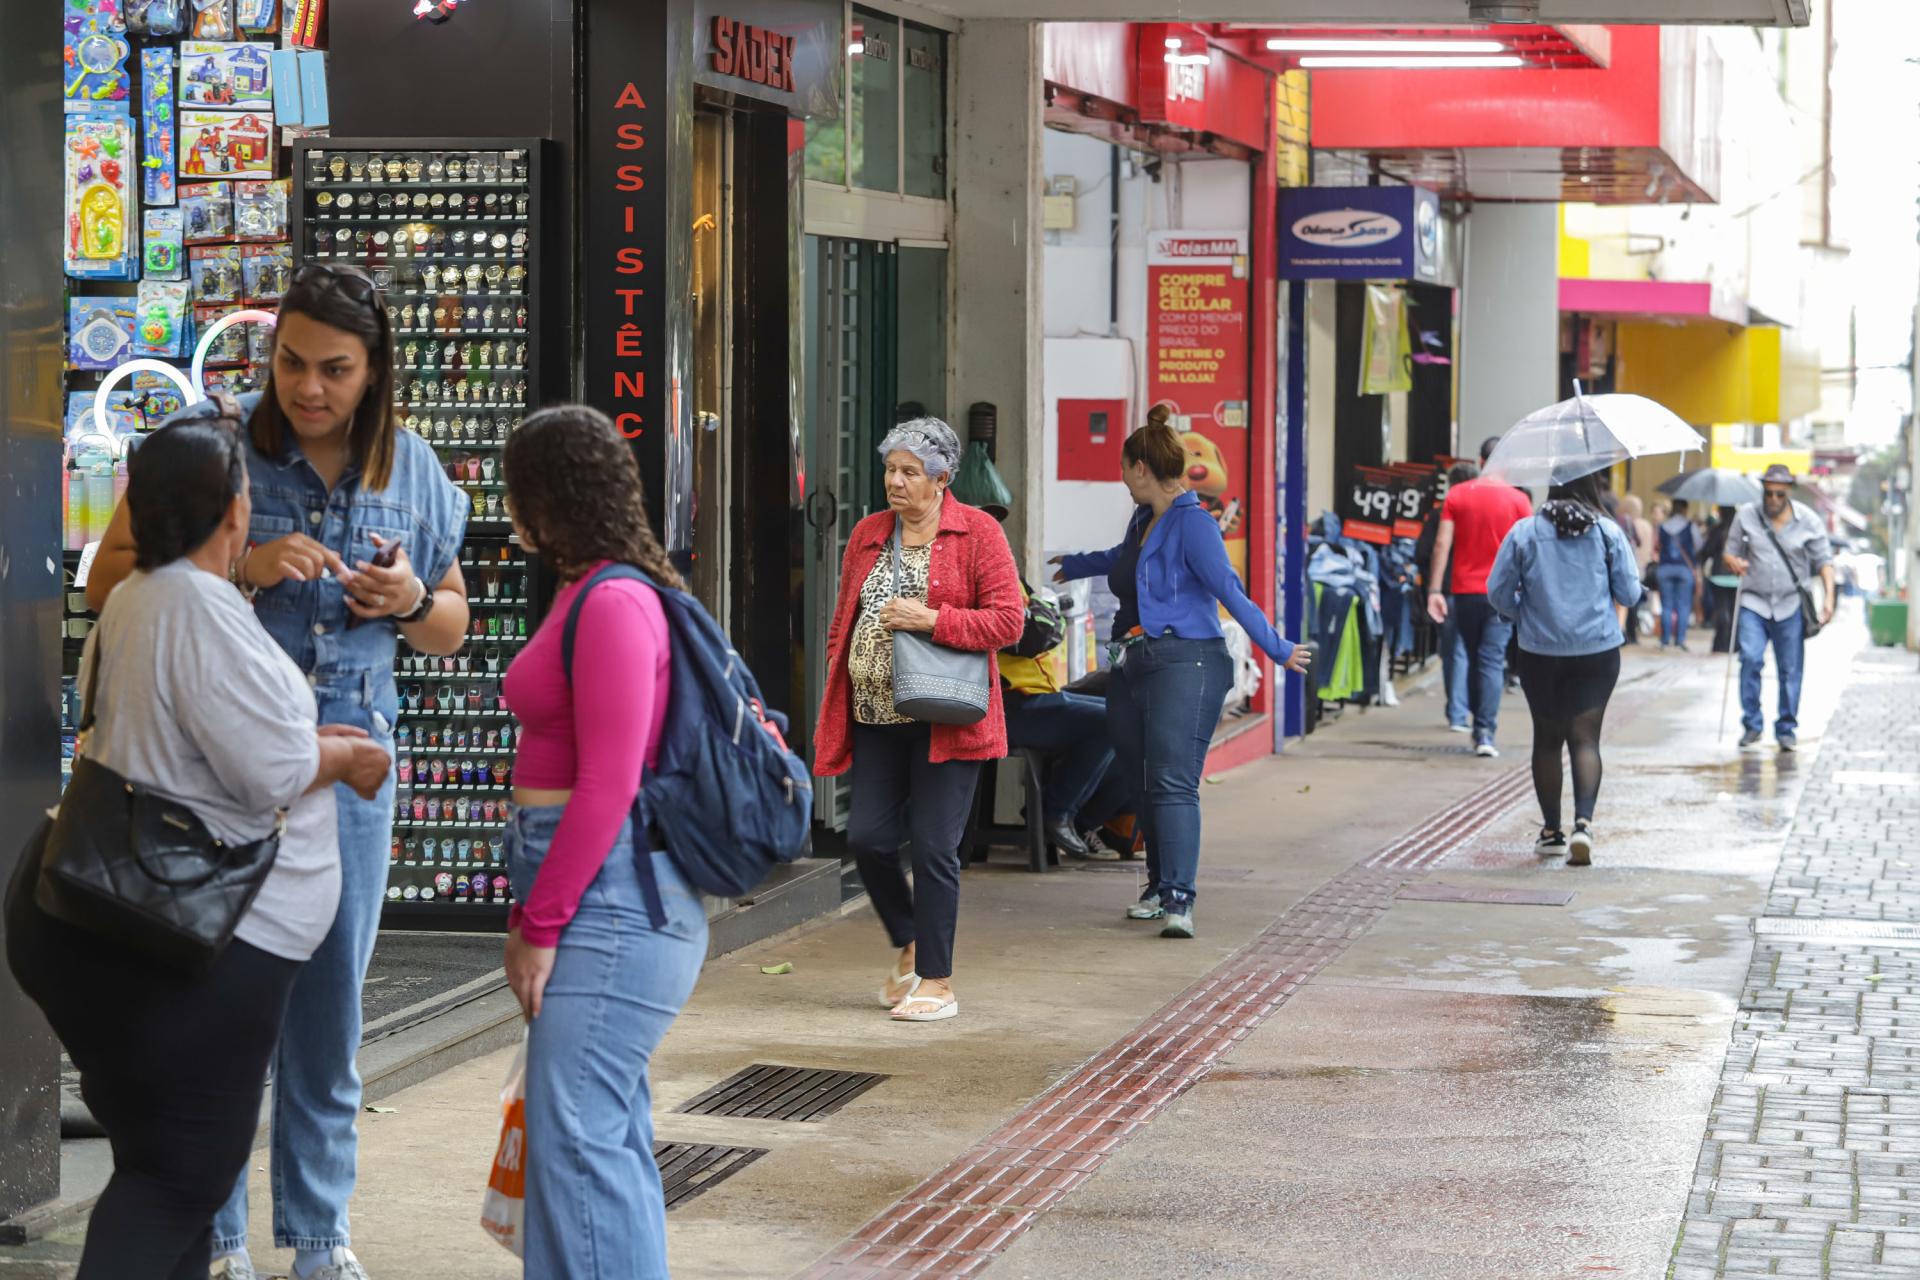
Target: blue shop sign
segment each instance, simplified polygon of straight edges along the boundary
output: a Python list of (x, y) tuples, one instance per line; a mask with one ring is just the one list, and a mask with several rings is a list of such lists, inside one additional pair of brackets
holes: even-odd
[(1412, 185), (1370, 187), (1316, 187), (1282, 190), (1280, 205), (1280, 278), (1293, 280), (1330, 279), (1448, 283), (1449, 274), (1437, 194)]

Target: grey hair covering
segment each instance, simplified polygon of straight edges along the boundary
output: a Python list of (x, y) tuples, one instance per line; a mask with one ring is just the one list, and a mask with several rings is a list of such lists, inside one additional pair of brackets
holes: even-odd
[(954, 430), (943, 420), (928, 416), (913, 419), (895, 426), (881, 444), (879, 452), (883, 460), (894, 451), (905, 450), (919, 458), (931, 479), (950, 477), (957, 471), (961, 460), (962, 446)]

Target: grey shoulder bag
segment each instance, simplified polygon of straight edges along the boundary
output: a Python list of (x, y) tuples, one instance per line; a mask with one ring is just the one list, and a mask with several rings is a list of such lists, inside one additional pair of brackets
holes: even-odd
[[(935, 643), (929, 635), (902, 630), (893, 632), (893, 698), (895, 713), (920, 723), (970, 726), (986, 717), (993, 687), (989, 653), (962, 650)], [(899, 598), (902, 580), (902, 533), (897, 519), (891, 545), (893, 597)]]

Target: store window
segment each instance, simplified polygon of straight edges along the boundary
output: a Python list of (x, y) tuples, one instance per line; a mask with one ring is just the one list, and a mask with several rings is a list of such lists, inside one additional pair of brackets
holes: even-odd
[(946, 194), (946, 104), (945, 71), (946, 35), (941, 32), (906, 21), (903, 25), (902, 44), (904, 167), (904, 194), (943, 200)]
[(935, 199), (946, 198), (946, 89), (947, 33), (863, 7), (849, 9), (847, 96), (838, 119), (809, 119), (806, 134), (806, 176), (814, 181), (866, 191)]
[(851, 186), (868, 190), (898, 192), (900, 172), (900, 22), (894, 18), (856, 9), (849, 44), (851, 64), (849, 109)]

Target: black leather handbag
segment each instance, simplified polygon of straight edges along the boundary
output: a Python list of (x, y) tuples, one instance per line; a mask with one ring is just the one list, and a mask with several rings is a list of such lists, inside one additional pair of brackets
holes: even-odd
[(176, 970), (196, 975), (208, 971), (231, 941), (236, 927), (261, 887), (277, 855), (285, 824), (284, 810), (278, 814), (274, 833), (252, 843), (233, 845), (216, 838), (191, 809), (143, 789), (83, 753), (94, 722), (101, 654), (96, 642), (69, 785), (51, 822), (41, 824), (21, 856), (39, 861), (36, 905), (49, 916), (103, 937)]

